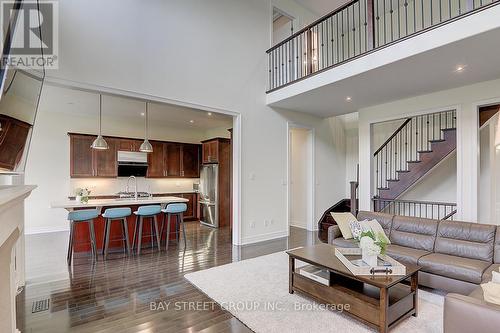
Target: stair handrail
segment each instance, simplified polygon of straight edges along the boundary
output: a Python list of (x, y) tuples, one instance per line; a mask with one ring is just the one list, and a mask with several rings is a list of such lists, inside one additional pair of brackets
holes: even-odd
[(398, 133), (401, 132), (404, 127), (410, 122), (412, 118), (407, 118), (403, 123), (402, 125), (398, 127), (392, 135), (378, 148), (373, 155), (376, 156), (379, 152), (383, 150), (383, 148), (387, 146)]
[(454, 216), (457, 212), (457, 210), (455, 209), (443, 218), (441, 219), (443, 220), (447, 220)]

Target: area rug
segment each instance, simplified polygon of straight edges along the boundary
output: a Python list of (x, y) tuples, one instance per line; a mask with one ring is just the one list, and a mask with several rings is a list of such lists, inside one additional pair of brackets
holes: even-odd
[[(273, 254), (233, 263), (185, 275), (185, 278), (217, 303), (221, 305), (252, 330), (256, 332), (344, 332), (355, 333), (376, 331), (341, 312), (323, 308), (317, 303), (297, 294), (288, 294), (288, 256), (284, 251)], [(410, 317), (395, 327), (391, 332), (402, 332), (406, 333), (419, 332), (442, 332), (444, 296), (419, 290), (419, 312), (418, 317)]]

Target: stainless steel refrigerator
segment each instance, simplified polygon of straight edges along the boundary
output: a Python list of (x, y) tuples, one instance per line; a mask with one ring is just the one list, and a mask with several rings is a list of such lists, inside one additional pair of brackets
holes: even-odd
[(219, 166), (216, 164), (210, 164), (208, 165), (203, 165), (201, 170), (200, 177), (199, 202), (201, 209), (201, 217), (200, 222), (205, 225), (217, 228), (219, 227), (219, 211), (218, 188)]

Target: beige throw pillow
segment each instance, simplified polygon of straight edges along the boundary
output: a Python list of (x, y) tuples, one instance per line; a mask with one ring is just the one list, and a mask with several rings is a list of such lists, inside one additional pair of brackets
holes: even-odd
[(339, 227), (339, 228), (344, 239), (352, 239), (353, 237), (350, 227), (350, 222), (355, 221), (357, 221), (356, 217), (351, 213), (338, 213), (332, 212), (331, 215), (336, 222)]
[(492, 271), (492, 281), (493, 283), (497, 283), (500, 284), (500, 272)]
[(366, 222), (367, 224), (374, 233), (375, 235), (383, 238), (386, 242), (386, 243), (390, 244), (390, 240), (389, 239), (386, 235), (383, 228), (379, 222), (377, 220), (373, 219), (374, 220), (369, 220)]
[(481, 284), (483, 291), (485, 301), (491, 303), (495, 304), (500, 305), (500, 284), (492, 282), (489, 282), (485, 284)]

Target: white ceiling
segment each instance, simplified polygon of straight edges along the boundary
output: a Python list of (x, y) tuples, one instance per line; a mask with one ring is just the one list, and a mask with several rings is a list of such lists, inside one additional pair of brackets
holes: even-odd
[(338, 8), (349, 1), (343, 0), (295, 0), (307, 9), (319, 16), (323, 16), (332, 11)]
[[(380, 67), (310, 91), (293, 96), (272, 104), (271, 106), (309, 113), (324, 117), (334, 116), (357, 111), (361, 108), (434, 92), (500, 78), (500, 29), (495, 29), (484, 33), (468, 38)], [(459, 73), (455, 71), (456, 65), (466, 65), (465, 71)], [(346, 102), (346, 96), (352, 96), (352, 101)], [(349, 62), (342, 66), (350, 66)]]
[[(223, 127), (232, 128), (232, 117), (226, 115), (215, 113), (209, 114), (208, 112), (199, 110), (167, 104), (153, 103), (148, 103), (149, 122), (157, 124), (172, 127), (205, 130)], [(47, 111), (52, 112), (59, 112), (82, 115), (89, 115), (98, 117), (99, 109), (99, 94), (73, 89), (69, 89), (46, 84), (43, 89), (42, 98), (40, 105)], [(138, 126), (142, 126), (144, 120), (145, 106), (145, 102), (140, 100), (109, 95), (103, 95), (102, 112), (104, 117), (120, 117), (125, 118), (131, 121), (137, 121)]]

